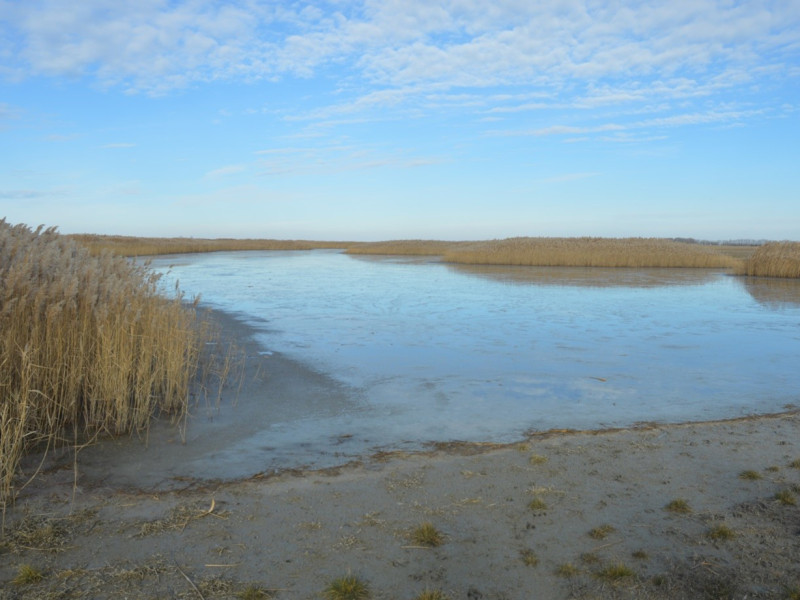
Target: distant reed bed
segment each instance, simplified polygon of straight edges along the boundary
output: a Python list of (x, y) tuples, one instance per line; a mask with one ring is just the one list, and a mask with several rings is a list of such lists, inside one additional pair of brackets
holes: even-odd
[(186, 413), (190, 395), (198, 391), (198, 375), (212, 371), (224, 377), (228, 356), (215, 367), (204, 351), (212, 335), (209, 325), (197, 318), (194, 305), (187, 305), (178, 292), (171, 299), (159, 293), (158, 277), (146, 268), (106, 252), (93, 257), (88, 250), (52, 229), (31, 229), (23, 225), (9, 225), (4, 219), (0, 221), (0, 425), (0, 509), (13, 497), (15, 480), (21, 459), (28, 451), (77, 442), (102, 433), (117, 434), (145, 431), (153, 415), (168, 413), (178, 420)]
[(349, 245), (346, 253), (353, 254), (394, 255), (440, 256), (451, 250), (469, 242), (457, 242), (430, 240), (391, 240), (378, 242), (365, 242)]
[(644, 268), (655, 267), (724, 268), (735, 268), (741, 261), (721, 251), (715, 246), (656, 238), (539, 238), (521, 237), (508, 239), (460, 244), (447, 250), (442, 257), (445, 262), (474, 264), (545, 266), (620, 267)]
[(759, 247), (745, 263), (741, 272), (746, 275), (755, 276), (790, 278), (800, 278), (800, 242), (769, 242)]
[(292, 250), (307, 250), (319, 248), (346, 248), (355, 242), (336, 242), (292, 240), (219, 238), (215, 239), (195, 238), (163, 238), (83, 234), (73, 234), (66, 236), (85, 246), (94, 256), (106, 251), (123, 256), (150, 256), (168, 254), (196, 253), (222, 251)]

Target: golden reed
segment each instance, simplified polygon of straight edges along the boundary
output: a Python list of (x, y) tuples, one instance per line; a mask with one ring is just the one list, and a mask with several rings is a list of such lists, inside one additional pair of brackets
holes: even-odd
[(212, 333), (208, 324), (197, 319), (194, 305), (187, 305), (180, 294), (167, 299), (158, 288), (158, 276), (142, 266), (110, 253), (90, 254), (89, 250), (51, 229), (31, 229), (23, 225), (11, 226), (4, 219), (0, 220), (0, 424), (0, 508), (13, 498), (20, 460), (26, 452), (87, 439), (100, 433), (119, 434), (145, 430), (154, 415), (167, 413), (178, 419), (185, 415), (191, 394), (202, 391), (196, 378), (200, 368), (210, 368), (203, 353)]
[(71, 234), (67, 236), (89, 249), (92, 254), (97, 255), (105, 251), (124, 256), (145, 256), (223, 251), (286, 250), (307, 250), (319, 248), (346, 248), (354, 242), (316, 242), (301, 240), (245, 239), (219, 238), (215, 239), (195, 238), (163, 238), (83, 234)]
[(800, 278), (800, 242), (769, 242), (759, 247), (745, 263), (742, 273), (751, 276), (756, 276), (790, 278)]

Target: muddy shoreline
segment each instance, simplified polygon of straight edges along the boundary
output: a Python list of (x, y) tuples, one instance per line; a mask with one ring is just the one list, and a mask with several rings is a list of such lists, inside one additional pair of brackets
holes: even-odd
[[(192, 414), (185, 445), (174, 430), (162, 440), (155, 428), (146, 446), (136, 439), (104, 444), (80, 451), (77, 478), (69, 455), (54, 457), (6, 514), (0, 550), (0, 598), (240, 598), (244, 597), (319, 598), (330, 581), (349, 572), (364, 580), (375, 598), (413, 599), (424, 590), (439, 590), (451, 599), (606, 598), (797, 598), (800, 593), (800, 420), (798, 412), (713, 422), (647, 426), (601, 431), (553, 431), (535, 434), (514, 444), (439, 443), (421, 452), (378, 452), (362, 457), (335, 456), (338, 466), (323, 469), (255, 470), (251, 473), (199, 478), (183, 475), (158, 461), (165, 455), (184, 464), (214, 462), (239, 425), (227, 420), (224, 406), (208, 405)], [(325, 394), (351, 393), (319, 372), (280, 356), (264, 354), (236, 318), (221, 315), (224, 332), (237, 338), (248, 357), (248, 370), (233, 411), (257, 411), (269, 395), (303, 393), (310, 402), (325, 401)], [(428, 521), (444, 536), (440, 547), (423, 547), (411, 537), (414, 528)], [(25, 583), (19, 576), (26, 565), (42, 577)]]

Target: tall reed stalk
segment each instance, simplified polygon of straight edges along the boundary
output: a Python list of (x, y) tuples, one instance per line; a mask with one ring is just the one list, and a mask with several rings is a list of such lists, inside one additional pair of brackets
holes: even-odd
[(143, 266), (105, 252), (93, 257), (88, 250), (52, 229), (31, 229), (23, 225), (11, 226), (4, 219), (0, 220), (0, 507), (13, 498), (15, 480), (22, 456), (32, 449), (63, 444), (68, 437), (145, 431), (153, 415), (167, 413), (178, 419), (185, 415), (210, 328), (196, 318), (195, 305), (187, 305), (179, 292), (169, 299), (159, 292), (158, 276)]

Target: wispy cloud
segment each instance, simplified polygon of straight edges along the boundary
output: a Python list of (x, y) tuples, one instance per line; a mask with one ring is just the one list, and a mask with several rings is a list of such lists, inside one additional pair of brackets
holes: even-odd
[(228, 165), (206, 172), (203, 178), (210, 179), (215, 179), (243, 172), (247, 168), (243, 165)]
[(590, 82), (636, 77), (647, 81), (682, 76), (699, 87), (710, 78), (745, 72), (760, 57), (781, 68), (783, 55), (797, 52), (796, 36), (800, 15), (792, 3), (753, 1), (733, 4), (720, 0), (662, 3), (621, 2), (602, 5), (580, 1), (565, 4), (520, 2), (487, 3), (474, 0), (435, 4), (427, 0), (407, 0), (403, 2), (344, 1), (313, 6), (261, 4), (245, 0), (230, 2), (148, 2), (126, 3), (92, 0), (67, 5), (57, 0), (34, 0), (4, 7), (8, 17), (2, 32), (16, 58), (9, 68), (47, 75), (91, 75), (106, 85), (121, 85), (132, 90), (158, 93), (198, 81), (268, 79), (286, 75), (308, 77), (324, 69), (344, 64), (358, 77), (387, 87), (400, 88), (435, 83), (450, 88), (519, 85), (556, 89), (571, 80)]
[(268, 175), (327, 174), (381, 168), (409, 169), (444, 163), (448, 161), (445, 157), (433, 156), (417, 156), (407, 152), (395, 151), (388, 152), (373, 148), (340, 144), (339, 145), (299, 146), (259, 150), (261, 174)]

